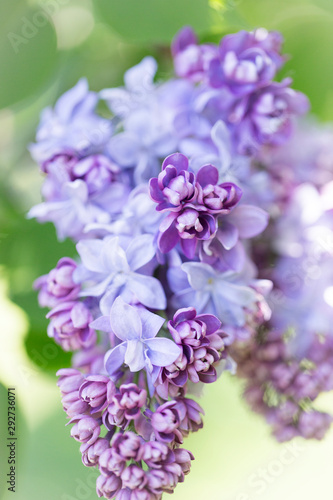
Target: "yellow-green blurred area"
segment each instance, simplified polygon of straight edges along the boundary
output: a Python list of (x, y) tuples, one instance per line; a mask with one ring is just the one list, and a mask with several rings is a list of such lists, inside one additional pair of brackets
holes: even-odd
[[(0, 433), (0, 497), (6, 500), (89, 500), (97, 498), (94, 485), (96, 473), (82, 465), (78, 445), (70, 436), (57, 387), (55, 373), (58, 368), (69, 366), (71, 356), (63, 353), (46, 334), (45, 311), (39, 309), (32, 283), (36, 277), (49, 271), (63, 255), (74, 256), (74, 244), (68, 241), (58, 244), (52, 224), (42, 225), (25, 219), (25, 212), (40, 199), (41, 176), (27, 153), (27, 145), (32, 141), (42, 108), (55, 102), (56, 98), (83, 76), (87, 77), (93, 90), (120, 85), (125, 70), (149, 54), (157, 58), (160, 64), (159, 79), (171, 73), (168, 45), (176, 31), (185, 24), (193, 25), (203, 41), (217, 41), (224, 33), (261, 26), (282, 31), (285, 38), (285, 51), (290, 57), (281, 75), (293, 77), (295, 88), (304, 91), (310, 97), (313, 113), (323, 121), (333, 120), (333, 0), (160, 0), (0, 0), (0, 165), (0, 332), (1, 338), (0, 361)], [(331, 477), (333, 458), (333, 432), (322, 442), (297, 442), (279, 445), (270, 437), (268, 428), (261, 418), (251, 413), (241, 398), (242, 385), (235, 379), (224, 374), (215, 384), (207, 387), (201, 401), (206, 412), (204, 429), (190, 437), (184, 444), (196, 457), (191, 473), (173, 495), (174, 500), (266, 500), (332, 498)], [(15, 387), (17, 398), (17, 444), (16, 493), (8, 492), (6, 482), (8, 449), (6, 445), (7, 387)], [(320, 401), (321, 409), (333, 409), (332, 395), (328, 395)]]

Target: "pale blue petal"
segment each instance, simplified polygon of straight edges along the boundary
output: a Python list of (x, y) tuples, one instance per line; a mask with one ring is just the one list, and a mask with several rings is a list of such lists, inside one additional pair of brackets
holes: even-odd
[(158, 315), (151, 312), (144, 308), (140, 307), (137, 310), (141, 319), (142, 325), (142, 339), (150, 339), (155, 337), (161, 328), (165, 321), (165, 319)]
[(213, 268), (209, 265), (204, 263), (194, 262), (189, 262), (182, 264), (181, 269), (187, 273), (189, 283), (193, 289), (198, 290), (202, 290), (202, 289), (210, 286), (213, 282), (216, 276), (216, 273)]
[(139, 302), (147, 307), (154, 309), (163, 310), (166, 308), (166, 299), (165, 294), (163, 288), (161, 284), (156, 278), (138, 274), (139, 273), (131, 273), (128, 278), (126, 286), (131, 290)]
[(172, 340), (165, 338), (155, 338), (151, 339), (145, 340), (145, 344), (148, 348), (147, 354), (153, 365), (162, 367), (167, 366), (171, 364), (177, 359), (181, 352), (180, 348)]
[(138, 64), (126, 71), (124, 78), (126, 88), (131, 91), (137, 93), (149, 92), (153, 86), (153, 80), (157, 70), (157, 63), (155, 59), (151, 56), (147, 56)]
[(112, 377), (113, 374), (118, 371), (121, 366), (124, 362), (124, 360), (126, 349), (126, 344), (125, 342), (118, 345), (114, 348), (110, 350), (106, 353), (104, 358), (105, 368), (108, 373)]
[(237, 227), (239, 234), (240, 238), (251, 238), (261, 233), (266, 227), (268, 223), (269, 214), (260, 208), (255, 206), (249, 205), (239, 205), (233, 210), (228, 217), (228, 221), (229, 221)]
[(78, 252), (80, 256), (84, 267), (92, 271), (96, 272), (101, 273), (105, 272), (100, 256), (102, 251), (103, 243), (101, 240), (96, 240), (88, 239), (83, 241), (79, 241), (76, 247)]
[(238, 240), (239, 235), (238, 230), (236, 226), (222, 219), (219, 222), (219, 228), (217, 232), (216, 236), (225, 249), (229, 250), (235, 246)]
[(152, 260), (155, 255), (154, 235), (145, 234), (136, 237), (133, 239), (126, 250), (126, 254), (129, 265), (132, 271), (139, 269)]
[(106, 292), (102, 297), (99, 304), (102, 314), (106, 316), (110, 316), (110, 314), (111, 308), (116, 298), (120, 295), (121, 295), (122, 287), (113, 284), (108, 287)]
[(106, 269), (110, 272), (120, 272), (127, 273), (130, 269), (127, 261), (126, 254), (124, 250), (119, 243), (119, 237), (107, 237), (103, 242), (103, 246), (101, 254), (101, 259)]
[(142, 370), (145, 366), (144, 348), (144, 344), (140, 341), (134, 340), (130, 340), (126, 342), (127, 346), (124, 361), (129, 368), (131, 372), (136, 372)]
[(91, 296), (95, 297), (99, 297), (100, 296), (104, 293), (112, 279), (113, 279), (113, 275), (111, 273), (110, 275), (106, 277), (106, 278), (95, 285), (85, 288), (81, 291), (79, 295), (83, 297)]
[(112, 331), (110, 321), (110, 317), (108, 316), (100, 316), (100, 317), (96, 319), (88, 325), (93, 329), (105, 332), (110, 332)]
[(121, 297), (117, 297), (114, 302), (111, 309), (110, 316), (111, 327), (115, 335), (120, 339), (124, 341), (131, 340), (137, 340), (141, 338), (142, 330), (142, 326), (140, 317), (137, 311), (137, 308), (133, 307), (126, 303), (124, 301)]

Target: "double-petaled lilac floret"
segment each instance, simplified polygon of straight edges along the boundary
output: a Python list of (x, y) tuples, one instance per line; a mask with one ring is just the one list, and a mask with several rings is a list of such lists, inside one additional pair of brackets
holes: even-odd
[(179, 415), (180, 421), (179, 429), (184, 437), (187, 437), (190, 432), (196, 432), (203, 427), (202, 415), (204, 415), (204, 411), (200, 405), (192, 399), (185, 397), (175, 397), (176, 405), (175, 407)]
[(79, 395), (79, 390), (81, 386), (85, 379), (81, 372), (75, 369), (71, 368), (69, 369), (62, 369), (58, 370), (57, 375), (59, 378), (56, 384), (59, 386), (62, 396), (62, 401), (63, 407), (65, 411), (70, 418), (77, 416), (77, 415), (86, 413), (89, 409), (89, 406), (87, 402), (82, 400)]
[(147, 399), (147, 391), (141, 388), (137, 385), (133, 383), (123, 384), (119, 387), (119, 391), (115, 394), (106, 411), (103, 415), (103, 423), (107, 429), (112, 430), (115, 425), (124, 429), (129, 425), (130, 421), (135, 421), (141, 416), (141, 408), (145, 406)]
[(269, 84), (274, 77), (278, 68), (282, 65), (283, 59), (280, 53), (282, 41), (281, 35), (275, 32), (269, 32), (261, 28), (251, 32), (241, 31), (235, 34), (228, 35), (223, 38), (220, 43), (218, 57), (211, 61), (209, 68), (209, 79), (210, 85), (216, 88), (225, 87), (235, 95), (238, 96), (249, 94), (260, 88)]
[(290, 88), (291, 79), (287, 78), (279, 83), (274, 82), (253, 94), (249, 97), (245, 97), (235, 105), (232, 111), (229, 115), (229, 121), (233, 124), (237, 125), (236, 134), (239, 152), (243, 154), (250, 154), (254, 152), (262, 145), (278, 145), (282, 144), (288, 140), (292, 133), (293, 127), (293, 121), (296, 116), (306, 113), (309, 108), (309, 102), (305, 95)]
[(184, 203), (190, 202), (196, 197), (195, 174), (188, 171), (188, 161), (186, 157), (180, 153), (176, 153), (167, 157), (162, 164), (162, 170), (157, 178), (152, 178), (149, 183), (150, 187), (150, 197), (158, 204), (155, 210), (162, 211), (171, 211), (178, 212)]
[(119, 433), (115, 434), (111, 441), (111, 445), (120, 458), (121, 458), (125, 461), (133, 459), (136, 460), (139, 451), (141, 446), (142, 440), (138, 435), (130, 431), (128, 431), (123, 434)]
[(82, 400), (87, 402), (91, 408), (91, 414), (103, 411), (111, 401), (116, 392), (116, 388), (114, 384), (110, 378), (106, 376), (100, 375), (89, 375), (85, 380), (80, 387), (79, 391), (79, 395)]
[(180, 31), (173, 40), (171, 48), (174, 61), (174, 66), (176, 75), (182, 78), (186, 78), (194, 82), (199, 82), (207, 79), (208, 72), (211, 61), (218, 56), (218, 48), (212, 44), (198, 44), (198, 39), (191, 27), (187, 26), (180, 30)]
[(89, 467), (93, 467), (97, 466), (100, 462), (100, 457), (105, 451), (110, 449), (110, 444), (108, 439), (104, 438), (98, 438), (93, 444), (83, 443), (80, 447), (80, 451), (82, 455), (82, 461), (85, 466)]
[(121, 475), (122, 482), (124, 487), (128, 487), (132, 490), (138, 489), (142, 489), (147, 483), (147, 478), (144, 470), (139, 466), (134, 464), (130, 464), (130, 465), (126, 467)]
[(140, 415), (140, 411), (142, 407), (146, 404), (147, 398), (147, 391), (141, 388), (137, 385), (133, 383), (123, 384), (119, 387), (119, 392), (114, 396), (113, 400), (118, 409), (124, 412), (125, 416), (127, 420), (134, 420)]
[(152, 426), (154, 430), (157, 440), (162, 442), (171, 443), (175, 442), (178, 443), (182, 443), (183, 441), (182, 435), (179, 429), (180, 423), (180, 418), (178, 412), (176, 408), (176, 401), (168, 401), (157, 408), (155, 412), (150, 415), (150, 413), (147, 409), (147, 415), (150, 416)]
[(218, 184), (218, 171), (213, 165), (205, 165), (198, 172), (196, 176), (188, 171), (188, 158), (178, 152), (166, 158), (163, 163), (162, 170), (158, 178), (150, 179), (150, 193), (153, 200), (158, 203), (157, 210), (169, 213), (161, 223), (159, 228), (158, 245), (161, 252), (166, 253), (171, 250), (180, 242), (183, 253), (189, 258), (194, 258), (198, 240), (209, 240), (215, 235), (217, 227), (216, 222), (217, 216), (228, 214), (239, 201), (242, 193), (239, 187), (232, 183), (226, 183)]
[[(113, 183), (117, 180), (117, 175), (119, 172), (119, 167), (106, 156), (100, 154), (96, 154), (84, 158), (80, 160), (72, 166), (71, 173), (72, 180), (81, 179), (85, 182), (88, 188), (89, 196), (105, 190), (105, 188)], [(123, 191), (125, 196), (124, 186), (117, 182), (117, 187)]]
[(55, 269), (52, 269), (49, 273), (38, 278), (34, 283), (34, 288), (39, 290), (38, 300), (41, 307), (47, 307), (51, 308), (62, 302), (68, 302), (77, 298), (81, 287), (73, 281), (73, 273), (77, 266), (77, 265), (72, 259), (65, 257), (60, 259)]
[(163, 318), (150, 312), (144, 308), (133, 307), (125, 303), (120, 296), (114, 302), (111, 309), (109, 322), (113, 334), (122, 342), (112, 349), (107, 352), (105, 356), (105, 367), (111, 378), (116, 377), (119, 370), (124, 362), (132, 372), (137, 372), (145, 368), (148, 374), (152, 374), (154, 367), (161, 367), (166, 366), (173, 362), (178, 356), (180, 352), (179, 348), (172, 340), (160, 337), (156, 338), (157, 333), (161, 328), (164, 322)]
[(188, 380), (194, 383), (202, 382), (207, 383), (215, 382), (217, 378), (216, 370), (214, 366), (220, 359), (220, 353), (224, 348), (223, 340), (218, 332), (222, 323), (216, 316), (203, 314), (197, 316), (195, 308), (189, 307), (177, 311), (174, 316), (173, 320), (169, 321), (168, 326), (170, 332), (174, 340), (181, 350), (181, 354), (173, 364), (165, 368), (160, 372), (159, 381), (162, 386), (157, 388), (158, 393), (162, 396), (167, 397), (169, 384), (172, 384), (180, 388), (184, 387)]
[(85, 415), (78, 415), (72, 418), (69, 423), (75, 423), (71, 430), (71, 436), (76, 440), (87, 445), (91, 445), (95, 443), (99, 437), (101, 430), (100, 424), (95, 418)]
[(122, 486), (122, 482), (120, 478), (118, 478), (115, 474), (111, 474), (107, 476), (101, 475), (97, 478), (96, 483), (96, 490), (98, 497), (103, 497), (107, 499), (113, 499), (120, 490)]
[(126, 465), (126, 460), (116, 452), (115, 448), (108, 446), (108, 449), (104, 450), (99, 459), (99, 469), (102, 474), (106, 476), (113, 474), (120, 476), (124, 469)]
[(95, 344), (97, 338), (96, 333), (89, 325), (93, 319), (90, 311), (86, 305), (82, 302), (64, 302), (59, 304), (48, 313), (46, 317), (51, 320), (48, 326), (47, 332), (49, 337), (53, 337), (56, 343), (57, 343), (66, 351), (81, 349), (87, 349), (91, 347)]
[(149, 441), (143, 443), (139, 451), (137, 459), (142, 460), (151, 468), (156, 469), (161, 469), (165, 465), (167, 465), (175, 461), (174, 451), (169, 448), (165, 443), (158, 441)]

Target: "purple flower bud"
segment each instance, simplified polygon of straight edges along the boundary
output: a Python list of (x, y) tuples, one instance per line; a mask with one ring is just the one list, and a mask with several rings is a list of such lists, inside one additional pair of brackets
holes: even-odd
[(78, 179), (84, 180), (87, 185), (89, 194), (93, 194), (104, 190), (107, 186), (113, 182), (115, 176), (119, 171), (119, 167), (110, 160), (110, 159), (103, 155), (99, 154), (95, 155), (92, 155), (82, 159), (73, 166), (72, 171), (73, 180)]
[(89, 445), (93, 445), (99, 436), (101, 429), (99, 423), (94, 418), (87, 416), (83, 415), (79, 415), (71, 419), (69, 423), (76, 422), (74, 426), (72, 427), (71, 432), (71, 436), (76, 440), (82, 443), (85, 443)]
[(73, 273), (77, 266), (77, 264), (71, 259), (67, 257), (60, 259), (55, 269), (51, 270), (48, 275), (43, 275), (34, 282), (34, 288), (39, 290), (38, 300), (41, 307), (47, 307), (51, 308), (62, 302), (70, 301), (76, 299), (80, 290), (80, 285), (77, 285), (73, 280)]
[(114, 399), (108, 407), (106, 411), (104, 412), (102, 417), (103, 423), (108, 430), (113, 430), (114, 426), (120, 427), (123, 429), (129, 424), (125, 416), (125, 411), (119, 408)]
[(80, 446), (80, 450), (82, 454), (82, 461), (84, 465), (88, 467), (92, 467), (98, 465), (101, 456), (105, 450), (108, 450), (110, 445), (108, 440), (104, 438), (99, 438), (91, 445), (85, 443)]
[(181, 466), (182, 470), (182, 471), (186, 476), (190, 471), (191, 465), (191, 461), (195, 459), (192, 453), (185, 449), (179, 448), (178, 448), (174, 450), (175, 460), (175, 462)]
[(173, 442), (174, 440), (179, 443), (182, 443), (183, 441), (181, 433), (178, 429), (180, 422), (179, 415), (176, 409), (176, 401), (171, 401), (165, 403), (157, 408), (157, 410), (152, 414), (151, 419), (151, 423), (155, 432), (156, 437), (159, 441), (166, 442)]
[(180, 416), (180, 424), (179, 428), (184, 436), (187, 436), (189, 432), (196, 432), (203, 427), (203, 423), (201, 414), (204, 415), (204, 411), (198, 403), (193, 400), (189, 398), (180, 397), (175, 398), (176, 404), (175, 408)]
[(121, 475), (122, 483), (123, 481), (123, 486), (127, 487), (133, 490), (137, 488), (143, 488), (147, 482), (146, 476), (144, 470), (136, 465), (132, 464), (125, 468), (125, 469)]
[(188, 79), (194, 82), (200, 82), (206, 78), (211, 60), (218, 56), (218, 48), (212, 44), (205, 44), (199, 45), (196, 35), (190, 27), (186, 26), (177, 34), (172, 43), (172, 53), (174, 61), (175, 72), (177, 76)]
[(111, 401), (115, 393), (116, 389), (114, 384), (110, 378), (106, 376), (98, 375), (92, 375), (87, 377), (85, 381), (81, 386), (79, 392), (80, 398), (85, 401), (88, 402), (92, 409), (92, 413), (104, 410)]
[(298, 429), (301, 436), (307, 439), (315, 439), (320, 440), (324, 437), (331, 425), (333, 421), (332, 416), (328, 414), (323, 412), (315, 411), (306, 412), (302, 411), (300, 415), (298, 423)]
[(80, 387), (85, 379), (81, 372), (75, 369), (70, 368), (68, 369), (62, 369), (58, 370), (56, 374), (59, 378), (57, 384), (59, 387), (62, 394), (63, 395), (79, 390)]
[(72, 369), (61, 369), (57, 372), (57, 376), (59, 376), (57, 383), (61, 391), (62, 395), (62, 401), (63, 407), (68, 416), (72, 418), (78, 415), (83, 414), (89, 409), (89, 405), (85, 402), (80, 399), (79, 394), (79, 388), (85, 380), (84, 376), (78, 370)]
[(79, 395), (79, 391), (75, 391), (64, 395), (62, 399), (62, 404), (65, 411), (70, 418), (87, 413), (90, 409), (89, 404), (81, 399)]
[(140, 437), (133, 432), (128, 431), (123, 434), (119, 433), (115, 434), (112, 439), (111, 445), (119, 456), (123, 458), (124, 460), (128, 460), (132, 459), (136, 460), (137, 455), (141, 446), (142, 441)]
[(108, 447), (108, 449), (104, 450), (99, 459), (99, 469), (102, 474), (107, 475), (111, 473), (116, 474), (114, 475), (120, 476), (124, 469), (126, 465), (126, 461), (117, 453), (113, 447)]
[(175, 459), (173, 451), (165, 444), (157, 441), (148, 441), (143, 444), (138, 454), (138, 460), (143, 460), (151, 468), (160, 468), (166, 464), (172, 463)]
[(132, 420), (137, 418), (140, 414), (140, 409), (146, 404), (147, 396), (147, 390), (139, 388), (135, 383), (121, 385), (119, 389), (119, 393), (114, 396), (114, 402), (116, 406), (119, 410), (123, 410), (125, 412), (125, 416), (127, 420)]
[(167, 465), (161, 469), (152, 469), (148, 471), (146, 475), (148, 483), (148, 487), (153, 493), (157, 494), (161, 494), (164, 492), (168, 493), (172, 493), (175, 488), (180, 480), (182, 480), (183, 475), (182, 470), (180, 465), (176, 463), (171, 463), (173, 464)]
[(129, 488), (125, 488), (120, 491), (116, 497), (116, 500), (161, 500), (161, 496), (160, 495), (156, 495), (152, 493), (145, 488), (141, 489), (137, 489), (131, 490)]
[(89, 310), (83, 302), (65, 302), (58, 305), (47, 314), (47, 318), (52, 320), (48, 326), (48, 333), (49, 337), (53, 337), (56, 342), (66, 351), (84, 348), (88, 348), (94, 345), (96, 341), (96, 332), (89, 327), (89, 325), (93, 319)]
[(102, 475), (97, 478), (96, 485), (96, 490), (98, 497), (104, 497), (108, 499), (112, 499), (118, 493), (122, 486), (121, 480), (114, 474), (107, 477)]

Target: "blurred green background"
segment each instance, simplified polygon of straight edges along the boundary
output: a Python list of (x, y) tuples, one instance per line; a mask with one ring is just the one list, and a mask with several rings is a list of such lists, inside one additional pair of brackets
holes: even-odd
[[(72, 242), (57, 243), (53, 225), (41, 225), (25, 219), (26, 211), (40, 199), (41, 178), (27, 151), (27, 145), (32, 141), (42, 108), (55, 102), (56, 98), (83, 76), (87, 77), (93, 90), (121, 84), (124, 71), (147, 54), (155, 56), (160, 64), (159, 77), (167, 76), (171, 70), (168, 46), (174, 33), (185, 24), (191, 24), (203, 40), (217, 40), (227, 32), (261, 26), (282, 31), (285, 38), (285, 52), (291, 56), (281, 76), (290, 75), (294, 80), (294, 87), (307, 93), (312, 103), (312, 112), (323, 121), (333, 121), (333, 0), (65, 0), (17, 1), (1, 0), (0, 5), (0, 166), (0, 333), (1, 339), (0, 368), (0, 427), (1, 435), (0, 466), (0, 497), (6, 500), (14, 497), (5, 484), (8, 467), (4, 439), (6, 432), (6, 388), (16, 386), (18, 408), (18, 456), (16, 500), (95, 500), (95, 473), (81, 465), (78, 443), (71, 439), (55, 382), (55, 370), (69, 364), (69, 358), (46, 335), (46, 323), (30, 285), (36, 277), (49, 271), (61, 256), (75, 254)], [(298, 441), (291, 445), (275, 443), (261, 418), (251, 414), (241, 399), (241, 383), (224, 375), (217, 383), (207, 388), (201, 402), (206, 411), (205, 428), (184, 443), (196, 456), (190, 476), (176, 490), (173, 499), (192, 500), (206, 498), (212, 500), (259, 500), (331, 498), (331, 481), (333, 432), (321, 444)], [(333, 406), (329, 395), (320, 402), (323, 409)]]

